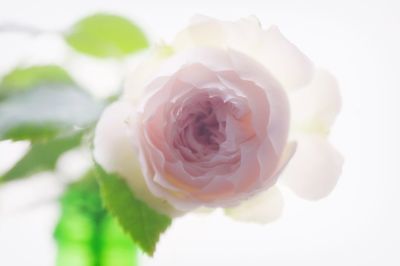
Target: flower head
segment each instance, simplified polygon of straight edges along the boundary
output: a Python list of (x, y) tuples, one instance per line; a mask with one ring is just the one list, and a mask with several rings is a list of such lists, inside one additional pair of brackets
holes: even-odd
[(340, 99), (335, 80), (329, 73), (315, 68), (309, 59), (292, 44), (286, 40), (274, 25), (265, 31), (254, 18), (243, 19), (236, 22), (224, 22), (209, 18), (197, 17), (189, 27), (178, 34), (169, 49), (171, 53), (165, 54), (165, 47), (156, 47), (150, 57), (129, 77), (124, 96), (105, 111), (96, 129), (94, 157), (107, 171), (119, 173), (126, 180), (137, 195), (158, 211), (171, 215), (175, 215), (202, 207), (225, 207), (228, 214), (243, 220), (270, 221), (278, 216), (282, 205), (281, 195), (277, 187), (277, 181), (282, 180), (297, 194), (306, 198), (322, 198), (333, 188), (340, 173), (342, 159), (327, 141), (327, 133), (340, 107)]

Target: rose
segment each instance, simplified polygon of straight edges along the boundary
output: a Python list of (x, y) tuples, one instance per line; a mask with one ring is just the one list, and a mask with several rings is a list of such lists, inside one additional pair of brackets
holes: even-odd
[(211, 48), (197, 48), (183, 53), (172, 59), (166, 67), (169, 73), (163, 73), (162, 77), (156, 78), (146, 87), (151, 93), (138, 109), (137, 125), (137, 136), (141, 159), (147, 184), (152, 193), (166, 200), (175, 207), (186, 212), (200, 206), (213, 207), (234, 205), (263, 189), (271, 187), (275, 182), (280, 165), (288, 158), (282, 158), (288, 135), (289, 115), (288, 101), (285, 92), (264, 67), (246, 55), (237, 52)]
[(334, 186), (341, 169), (342, 159), (327, 141), (327, 133), (340, 107), (340, 99), (335, 80), (329, 73), (315, 68), (308, 58), (282, 36), (275, 26), (265, 31), (254, 18), (243, 19), (237, 22), (222, 22), (211, 18), (197, 17), (192, 25), (177, 35), (171, 46), (160, 46), (155, 48), (150, 58), (140, 65), (129, 79), (122, 99), (108, 107), (102, 116), (96, 129), (94, 145), (95, 160), (108, 171), (120, 174), (128, 183), (137, 196), (159, 211), (173, 216), (201, 207), (225, 207), (230, 215), (243, 220), (268, 221), (277, 217), (281, 211), (282, 199), (275, 181), (282, 180), (298, 195), (312, 199), (320, 198), (328, 194)]

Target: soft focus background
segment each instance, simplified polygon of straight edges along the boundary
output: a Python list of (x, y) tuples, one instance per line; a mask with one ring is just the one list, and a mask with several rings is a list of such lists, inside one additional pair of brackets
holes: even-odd
[[(293, 0), (199, 1), (153, 1), (119, 0), (109, 1), (0, 0), (0, 22), (15, 22), (48, 30), (63, 30), (82, 17), (101, 11), (123, 15), (141, 26), (153, 42), (170, 40), (176, 32), (185, 26), (192, 15), (199, 13), (223, 19), (234, 20), (247, 15), (256, 15), (265, 27), (271, 24), (277, 24), (283, 33), (317, 64), (328, 69), (338, 77), (343, 98), (343, 108), (331, 135), (331, 140), (346, 158), (343, 173), (335, 190), (329, 197), (317, 202), (304, 201), (285, 191), (286, 207), (282, 218), (274, 223), (262, 226), (235, 222), (219, 213), (189, 215), (175, 221), (173, 225), (162, 237), (154, 257), (140, 256), (141, 265), (173, 266), (228, 265), (234, 266), (245, 265), (257, 266), (272, 265), (400, 265), (400, 180), (399, 161), (400, 69), (400, 1), (378, 0), (297, 1)], [(0, 188), (0, 266), (53, 266), (56, 258), (56, 247), (52, 232), (60, 214), (57, 198), (61, 193), (61, 181), (48, 174), (41, 174), (32, 180), (20, 181)], [(123, 63), (112, 60), (99, 60), (88, 57), (71, 58), (64, 43), (56, 35), (48, 34), (33, 37), (22, 34), (0, 34), (0, 77), (18, 64), (65, 63), (79, 82), (100, 97), (111, 95), (120, 87), (122, 75), (135, 64), (134, 58)], [(7, 170), (27, 150), (27, 143), (0, 142), (0, 172)], [(58, 174), (66, 179), (85, 168), (82, 158), (90, 158), (85, 152), (75, 152), (64, 156), (57, 166)]]

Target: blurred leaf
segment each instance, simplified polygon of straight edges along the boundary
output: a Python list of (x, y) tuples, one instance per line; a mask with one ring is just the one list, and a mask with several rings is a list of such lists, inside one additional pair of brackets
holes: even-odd
[(96, 120), (102, 107), (100, 103), (92, 98), (89, 94), (78, 88), (68, 73), (62, 68), (56, 65), (39, 65), (25, 68), (17, 68), (5, 75), (0, 83), (0, 139), (42, 141), (54, 137), (58, 134), (67, 130), (71, 131), (72, 127), (85, 127)]
[(0, 84), (0, 95), (11, 92), (15, 92), (28, 89), (35, 87), (52, 84), (74, 84), (74, 82), (68, 73), (62, 68), (56, 65), (40, 65), (38, 66), (33, 66), (25, 68), (17, 68), (11, 71), (11, 72), (4, 76)]
[(79, 52), (98, 57), (121, 57), (148, 47), (148, 42), (144, 34), (139, 27), (135, 25), (130, 21), (122, 17), (108, 14), (96, 14), (85, 18), (75, 24), (65, 37), (67, 43)]
[(159, 239), (161, 233), (165, 231), (171, 224), (171, 218), (165, 215), (160, 214), (146, 205), (144, 202), (136, 198), (132, 191), (124, 181), (117, 175), (107, 173), (97, 164), (98, 179), (100, 184), (101, 195), (105, 205), (108, 209), (117, 219), (124, 229), (141, 248), (145, 252), (150, 255), (154, 253), (156, 245)]
[(96, 121), (102, 109), (102, 105), (85, 92), (74, 87), (62, 85), (56, 86), (45, 86), (9, 95), (0, 102), (0, 139), (10, 139), (17, 140), (28, 139), (33, 141), (47, 139), (53, 137), (57, 134), (66, 131), (70, 131), (74, 128), (84, 128), (89, 126)]
[(82, 133), (80, 132), (66, 137), (53, 139), (49, 141), (42, 143), (36, 143), (32, 144), (28, 152), (8, 171), (0, 178), (0, 183), (18, 179), (32, 175), (40, 172), (45, 171), (53, 170), (55, 167), (58, 159), (63, 153), (76, 147), (80, 145), (82, 137)]
[(59, 158), (63, 153), (80, 145), (83, 134), (96, 122), (102, 108), (103, 104), (93, 98), (86, 92), (78, 88), (66, 71), (57, 65), (42, 65), (25, 68), (18, 68), (5, 75), (0, 83), (0, 140), (6, 139), (19, 140), (30, 140), (32, 144), (29, 151), (10, 170), (0, 177), (0, 182), (4, 182), (27, 177), (40, 172), (53, 170)]
[(94, 170), (90, 170), (82, 179), (68, 187), (61, 199), (61, 216), (55, 230), (54, 235), (57, 242), (58, 249), (57, 266), (130, 266), (137, 265), (137, 248), (126, 234), (125, 235), (114, 219), (103, 209), (99, 192), (98, 185), (94, 177)]

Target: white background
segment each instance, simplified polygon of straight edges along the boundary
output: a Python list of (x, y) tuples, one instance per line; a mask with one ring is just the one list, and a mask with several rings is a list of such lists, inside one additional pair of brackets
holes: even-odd
[[(331, 136), (332, 141), (345, 157), (343, 173), (335, 190), (329, 197), (317, 202), (304, 202), (285, 190), (286, 207), (283, 216), (279, 221), (264, 226), (234, 222), (218, 212), (210, 215), (192, 215), (176, 220), (170, 230), (163, 235), (154, 258), (143, 258), (142, 265), (172, 266), (229, 265), (235, 266), (294, 265), (400, 265), (400, 173), (399, 169), (400, 131), (398, 126), (400, 111), (400, 4), (396, 0), (357, 1), (343, 0), (329, 1), (259, 0), (233, 1), (153, 1), (118, 0), (108, 1), (0, 0), (0, 22), (12, 21), (33, 25), (47, 29), (63, 29), (81, 17), (97, 11), (108, 11), (128, 16), (144, 28), (155, 42), (162, 38), (168, 40), (185, 25), (193, 14), (200, 13), (223, 19), (235, 19), (252, 14), (256, 15), (265, 26), (276, 24), (286, 36), (311, 58), (317, 65), (324, 66), (336, 75), (339, 81), (343, 98), (343, 108)], [(35, 183), (16, 184), (12, 188), (0, 189), (0, 265), (10, 266), (25, 265), (39, 266), (54, 265), (55, 249), (51, 234), (52, 228), (57, 218), (57, 206), (53, 204), (41, 204), (37, 207), (30, 206), (24, 212), (12, 210), (16, 205), (22, 206), (37, 194), (55, 195), (59, 192), (57, 184), (48, 177), (41, 176)], [(17, 35), (0, 35), (0, 75), (16, 64), (56, 59), (62, 50), (59, 40), (53, 36), (35, 39)], [(97, 70), (82, 69), (77, 75), (90, 76), (94, 88), (104, 91), (116, 82), (104, 74), (106, 67), (98, 63)], [(9, 143), (0, 143), (0, 170), (6, 169), (24, 148), (24, 144), (16, 146)]]

